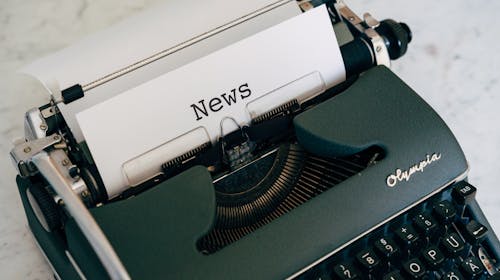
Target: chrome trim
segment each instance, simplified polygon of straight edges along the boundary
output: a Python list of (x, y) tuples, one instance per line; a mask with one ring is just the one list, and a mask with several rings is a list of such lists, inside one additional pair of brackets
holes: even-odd
[(55, 115), (56, 115), (57, 109), (58, 108), (51, 103), (51, 106), (40, 111), (43, 118), (46, 119)]
[(364, 32), (365, 28), (362, 26), (363, 20), (356, 15), (346, 4), (343, 0), (338, 0), (335, 6), (340, 15), (347, 20), (357, 29), (362, 33)]
[[(369, 38), (371, 42), (372, 55), (376, 56), (375, 57), (375, 62), (379, 65), (384, 65), (390, 68), (391, 64), (390, 58), (384, 38), (377, 33), (375, 29), (380, 23), (368, 13), (365, 13), (362, 19), (355, 14), (345, 3), (343, 0), (337, 0), (336, 7), (342, 17), (346, 19), (351, 24), (360, 32), (365, 34)], [(367, 27), (362, 24), (365, 23)]]
[(370, 52), (371, 58), (371, 62), (374, 63), (376, 62), (376, 58), (371, 46), (370, 43), (369, 43), (362, 37), (360, 37), (361, 41), (365, 44), (367, 48)]
[(286, 278), (287, 280), (295, 278), (323, 261), (333, 255), (365, 236), (378, 228), (383, 225), (389, 222), (398, 216), (438, 193), (449, 186), (458, 181), (465, 179), (469, 170), (468, 162), (467, 165), (467, 169), (461, 174), (449, 182), (438, 188), (429, 194), (405, 208), (372, 227), (366, 231), (337, 248), (329, 253), (318, 259), (292, 275)]
[(71, 184), (71, 188), (76, 194), (82, 198), (84, 193), (88, 192), (88, 189), (83, 179), (78, 175), (71, 177), (70, 173), (70, 169), (75, 168), (79, 168), (72, 163), (67, 154), (59, 149), (59, 152), (51, 152), (51, 157), (55, 162), (58, 166), (61, 172)]
[(78, 196), (72, 191), (72, 179), (68, 178), (64, 173), (64, 166), (55, 160), (57, 153), (65, 153), (61, 150), (56, 150), (48, 153), (43, 151), (33, 156), (32, 161), (54, 190), (62, 199), (65, 207), (73, 218), (90, 244), (106, 270), (111, 279), (130, 279), (129, 275), (115, 251), (105, 235), (93, 217)]
[(483, 247), (479, 247), (477, 254), (477, 255), (479, 258), (484, 267), (490, 276), (491, 276), (498, 272), (497, 271), (494, 264), (493, 263), (492, 259), (491, 259), (486, 251)]
[(21, 176), (25, 177), (30, 176), (36, 173), (36, 170), (33, 170), (32, 166), (30, 165), (32, 157), (50, 147), (62, 141), (62, 137), (56, 133), (52, 135), (44, 138), (36, 139), (29, 141), (22, 141), (18, 142), (10, 152), (10, 155), (14, 165)]
[(25, 136), (27, 140), (33, 140), (43, 138), (47, 136), (46, 133), (48, 129), (48, 126), (41, 112), (38, 108), (33, 108), (25, 113), (24, 126)]
[(391, 65), (391, 61), (390, 58), (384, 38), (379, 35), (373, 28), (369, 28), (367, 29), (366, 29), (365, 33), (370, 39), (372, 43), (376, 59), (377, 65), (386, 65), (389, 69)]
[(314, 8), (314, 5), (311, 3), (309, 2), (312, 0), (305, 0), (301, 1), (297, 1), (297, 3), (303, 12), (305, 12)]
[(22, 142), (16, 145), (10, 152), (12, 158), (17, 165), (21, 163), (27, 163), (32, 157), (41, 152), (47, 148), (54, 145), (62, 140), (61, 136), (57, 134), (52, 135), (44, 138), (32, 140), (33, 141)]
[(67, 257), (77, 273), (80, 277), (83, 280), (87, 280), (87, 279), (74, 259), (71, 254), (68, 250), (65, 250), (65, 253)]

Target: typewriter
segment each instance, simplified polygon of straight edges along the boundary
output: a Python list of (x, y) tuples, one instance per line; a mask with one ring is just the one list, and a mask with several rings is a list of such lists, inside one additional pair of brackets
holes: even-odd
[(25, 113), (25, 139), (16, 143), (10, 154), (19, 173), (17, 183), (30, 228), (57, 279), (500, 279), (500, 243), (475, 199), (476, 188), (466, 181), (468, 164), (453, 134), (433, 109), (389, 69), (390, 61), (404, 56), (413, 36), (408, 25), (390, 19), (379, 21), (369, 14), (359, 17), (342, 1), (300, 1), (284, 0), (222, 1), (167, 3), (29, 66), (25, 71), (39, 79), (52, 97), (50, 102)]

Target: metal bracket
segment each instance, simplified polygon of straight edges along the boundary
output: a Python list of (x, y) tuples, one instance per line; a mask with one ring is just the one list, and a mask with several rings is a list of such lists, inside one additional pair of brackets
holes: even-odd
[(42, 152), (46, 149), (58, 143), (62, 140), (61, 136), (57, 134), (52, 135), (47, 137), (19, 143), (10, 151), (10, 154), (15, 166), (16, 166), (20, 175), (24, 177), (33, 175), (36, 171), (31, 165), (31, 159), (37, 154)]
[(390, 67), (391, 64), (389, 54), (385, 42), (384, 38), (377, 33), (375, 29), (381, 23), (373, 17), (369, 13), (365, 13), (363, 20), (359, 17), (347, 6), (343, 0), (338, 0), (336, 4), (337, 9), (343, 18), (347, 19), (358, 31), (366, 35), (370, 40), (375, 58), (377, 65), (384, 65)]
[(364, 29), (365, 29), (362, 25), (363, 21), (347, 6), (343, 0), (338, 0), (336, 4), (334, 5), (336, 6), (338, 11), (342, 17), (348, 20), (356, 29), (362, 33), (364, 33)]
[(41, 111), (42, 116), (47, 119), (48, 118), (53, 116), (57, 114), (58, 110), (56, 106), (55, 107), (54, 102), (51, 101), (51, 106), (46, 108), (42, 110)]
[(314, 8), (314, 6), (311, 2), (310, 4), (310, 0), (305, 0), (303, 1), (299, 1), (298, 4), (302, 11), (304, 12), (310, 10)]
[(87, 189), (85, 183), (80, 177), (77, 172), (71, 172), (70, 170), (77, 167), (72, 164), (64, 150), (60, 148), (55, 148), (56, 144), (62, 141), (62, 135), (54, 134), (51, 136), (20, 143), (11, 150), (10, 155), (18, 168), (21, 176), (27, 176), (34, 175), (35, 172), (39, 172), (47, 181), (55, 192), (64, 203), (64, 207), (74, 219), (96, 253), (109, 275), (111, 279), (131, 279), (113, 248), (97, 223), (81, 200), (82, 193)]
[(111, 279), (131, 279), (118, 256), (95, 220), (83, 203), (71, 188), (73, 179), (67, 176), (63, 164), (60, 163), (61, 153), (65, 153), (61, 149), (58, 149), (48, 152), (43, 151), (34, 155), (31, 160), (51, 186), (64, 202), (64, 205), (77, 224), (96, 253), (109, 275)]
[(375, 53), (376, 60), (378, 65), (384, 65), (390, 68), (391, 62), (390, 57), (386, 46), (384, 38), (378, 34), (374, 29), (379, 26), (380, 22), (374, 18), (368, 13), (364, 13), (364, 19), (365, 23), (370, 27), (365, 30), (365, 33), (370, 39), (372, 43)]
[[(26, 177), (35, 175), (38, 171), (32, 163), (32, 158), (36, 155), (51, 147), (58, 152), (54, 154), (60, 166), (64, 168), (63, 174), (72, 180), (71, 189), (77, 194), (83, 198), (87, 197), (88, 193), (88, 189), (84, 181), (79, 177), (79, 170), (76, 165), (72, 164), (66, 153), (62, 150), (66, 145), (62, 140), (63, 138), (57, 134), (52, 134), (51, 136), (40, 138), (30, 139), (32, 140), (17, 143), (10, 153), (11, 157), (21, 176)], [(37, 108), (29, 111), (30, 112), (39, 112)]]
[(25, 136), (28, 140), (33, 140), (46, 137), (46, 133), (48, 129), (48, 126), (42, 113), (38, 108), (34, 108), (26, 112), (24, 124)]

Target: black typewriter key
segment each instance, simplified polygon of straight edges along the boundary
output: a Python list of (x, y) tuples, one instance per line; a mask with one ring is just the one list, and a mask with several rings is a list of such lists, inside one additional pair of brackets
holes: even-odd
[(408, 248), (414, 246), (417, 242), (419, 238), (417, 233), (414, 228), (410, 225), (405, 225), (398, 227), (395, 229), (395, 233), (398, 240), (403, 245)]
[(467, 258), (461, 263), (460, 267), (463, 273), (469, 278), (473, 278), (482, 274), (484, 270), (481, 262), (477, 257), (473, 256)]
[(464, 181), (462, 181), (458, 183), (453, 187), (452, 196), (458, 204), (466, 204), (472, 200), (475, 196), (476, 192), (476, 188), (468, 183)]
[(377, 252), (380, 255), (388, 259), (391, 259), (399, 254), (399, 249), (395, 242), (390, 238), (384, 237), (380, 238), (379, 238), (375, 240), (374, 246)]
[(380, 261), (378, 257), (374, 252), (373, 250), (369, 249), (365, 249), (356, 255), (356, 258), (358, 262), (365, 271), (369, 273), (373, 271), (379, 265)]
[(453, 233), (445, 235), (442, 240), (442, 244), (444, 249), (446, 253), (452, 257), (455, 257), (459, 255), (464, 249), (464, 243), (458, 234), (457, 234), (453, 232)]
[(355, 268), (351, 265), (347, 263), (342, 263), (335, 265), (333, 268), (333, 275), (334, 279), (342, 280), (353, 279), (359, 279), (358, 277), (358, 273)]
[(454, 269), (446, 271), (441, 279), (442, 280), (467, 280), (461, 273)]
[(483, 240), (486, 235), (488, 231), (488, 230), (485, 226), (474, 220), (472, 220), (465, 226), (465, 230), (463, 233), (466, 240), (474, 245), (479, 243)]
[(422, 255), (425, 261), (428, 265), (430, 267), (434, 269), (438, 268), (438, 267), (444, 262), (445, 258), (442, 252), (435, 246), (431, 246), (422, 251)]
[(403, 263), (403, 268), (407, 276), (408, 277), (412, 279), (419, 279), (425, 275), (426, 274), (426, 270), (424, 264), (417, 258), (413, 258), (408, 261)]
[(434, 213), (437, 218), (442, 222), (447, 223), (453, 221), (456, 215), (456, 210), (454, 206), (451, 202), (444, 200), (446, 201), (437, 202), (434, 206)]
[(434, 218), (430, 215), (426, 213), (422, 213), (424, 214), (418, 214), (414, 219), (414, 224), (417, 230), (422, 233), (426, 235), (428, 235), (432, 234), (437, 227), (437, 224)]
[(399, 271), (394, 271), (389, 273), (385, 275), (384, 275), (382, 279), (385, 280), (404, 280), (405, 278), (401, 275)]

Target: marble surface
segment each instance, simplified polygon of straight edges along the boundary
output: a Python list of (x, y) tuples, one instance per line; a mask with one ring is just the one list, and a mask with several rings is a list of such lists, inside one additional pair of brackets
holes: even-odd
[[(449, 125), (461, 144), (470, 164), (469, 180), (479, 187), (478, 199), (496, 232), (500, 232), (500, 190), (498, 186), (500, 166), (500, 126), (500, 87), (498, 69), (500, 65), (500, 55), (497, 50), (500, 41), (497, 30), (500, 20), (497, 14), (500, 9), (500, 1), (486, 0), (399, 1), (395, 0), (377, 1), (376, 0), (347, 1), (358, 14), (368, 11), (379, 19), (390, 17), (407, 22), (413, 31), (414, 39), (406, 56), (394, 63), (393, 69), (433, 107)], [(36, 83), (26, 77), (15, 75), (15, 70), (39, 57), (64, 47), (85, 35), (105, 27), (144, 8), (154, 5), (158, 0), (105, 0), (97, 1), (85, 0), (75, 1), (53, 0), (40, 1), (36, 0), (1, 0), (0, 5), (0, 121), (0, 189), (0, 270), (2, 279), (52, 279), (52, 274), (49, 267), (38, 250), (27, 228), (24, 214), (15, 184), (15, 172), (7, 155), (11, 147), (11, 140), (23, 135), (22, 122), (23, 112), (47, 100)]]

